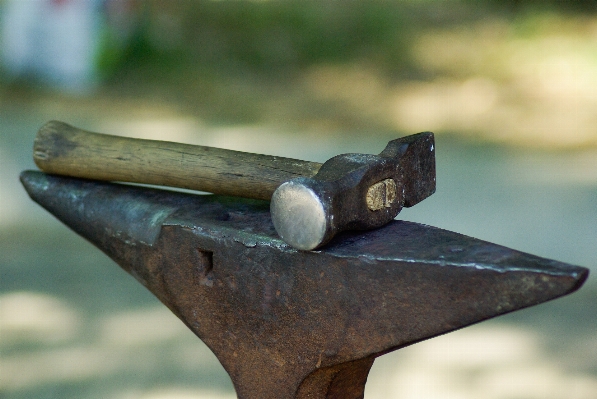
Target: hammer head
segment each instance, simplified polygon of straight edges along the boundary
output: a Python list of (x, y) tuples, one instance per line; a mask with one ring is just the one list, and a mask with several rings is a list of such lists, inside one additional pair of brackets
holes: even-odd
[(379, 155), (357, 154), (345, 154), (334, 157), (324, 163), (316, 175), (311, 178), (302, 177), (291, 180), (281, 185), (273, 194), (270, 208), (273, 222), (277, 232), (285, 242), (298, 249), (311, 250), (325, 244), (340, 231), (369, 229), (382, 226), (395, 218), (404, 206), (413, 206), (435, 192), (435, 149), (433, 133), (427, 132), (392, 140)]

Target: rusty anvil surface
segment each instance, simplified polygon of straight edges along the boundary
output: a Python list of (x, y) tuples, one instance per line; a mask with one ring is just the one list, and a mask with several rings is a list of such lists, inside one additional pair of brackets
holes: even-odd
[(368, 373), (376, 357), (408, 345), (502, 314), (537, 304), (572, 292), (580, 287), (588, 275), (587, 269), (538, 257), (434, 227), (397, 220), (375, 231), (342, 234), (321, 250), (308, 252), (295, 250), (278, 238), (271, 222), (268, 202), (210, 195), (203, 196), (47, 175), (39, 172), (24, 172), (20, 178), (31, 197), (73, 230), (97, 246), (153, 293), (210, 347), (231, 377), (239, 399), (325, 398), (362, 399)]

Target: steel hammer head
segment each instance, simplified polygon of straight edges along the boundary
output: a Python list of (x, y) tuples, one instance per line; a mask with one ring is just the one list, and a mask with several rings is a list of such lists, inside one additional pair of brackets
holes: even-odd
[(357, 154), (345, 154), (336, 156), (325, 162), (313, 178), (300, 177), (293, 179), (279, 186), (273, 194), (270, 208), (273, 222), (277, 232), (285, 242), (298, 249), (311, 250), (323, 245), (339, 232), (345, 230), (371, 229), (382, 226), (395, 218), (403, 206), (410, 207), (434, 193), (436, 185), (434, 136), (430, 131), (392, 140), (379, 155)]

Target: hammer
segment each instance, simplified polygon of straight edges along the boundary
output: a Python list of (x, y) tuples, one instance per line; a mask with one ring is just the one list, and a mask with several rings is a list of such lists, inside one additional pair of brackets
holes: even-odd
[(433, 132), (423, 132), (390, 141), (380, 154), (344, 154), (333, 157), (323, 164), (287, 158), (170, 142), (129, 138), (88, 132), (58, 121), (50, 121), (40, 128), (34, 143), (34, 161), (41, 170), (50, 173), (82, 178), (168, 186), (271, 201), (270, 208), (273, 223), (277, 232), (284, 241), (296, 249), (313, 250), (329, 242), (338, 232), (346, 230), (362, 230), (380, 227), (394, 219), (403, 207), (413, 206), (435, 192), (436, 185), (434, 139)]

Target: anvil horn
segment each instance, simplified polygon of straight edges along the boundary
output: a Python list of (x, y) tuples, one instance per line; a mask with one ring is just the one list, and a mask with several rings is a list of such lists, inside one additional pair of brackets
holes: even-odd
[(150, 290), (211, 348), (231, 377), (239, 398), (250, 399), (313, 398), (362, 398), (369, 370), (376, 356), (502, 314), (544, 302), (572, 292), (580, 287), (588, 275), (587, 269), (534, 256), (448, 231), (415, 223), (395, 221), (380, 229), (364, 233), (349, 233), (336, 238), (324, 250), (309, 252), (297, 251), (278, 238), (272, 225), (267, 202), (209, 195), (201, 196), (47, 175), (37, 172), (24, 172), (20, 178), (31, 197), (64, 223), (97, 246)]

